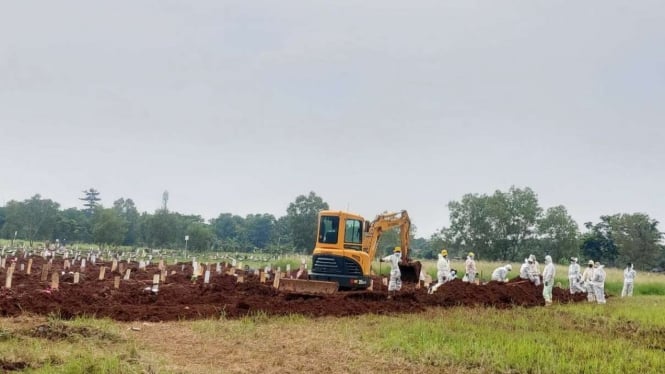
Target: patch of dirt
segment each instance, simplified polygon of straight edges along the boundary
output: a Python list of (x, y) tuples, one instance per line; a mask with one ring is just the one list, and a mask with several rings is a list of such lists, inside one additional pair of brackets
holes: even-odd
[[(40, 258), (34, 257), (31, 276), (19, 271), (14, 273), (12, 289), (0, 289), (0, 316), (18, 316), (25, 312), (43, 315), (56, 315), (66, 319), (84, 315), (110, 318), (121, 321), (166, 321), (215, 317), (237, 318), (254, 313), (277, 315), (301, 314), (307, 316), (347, 316), (371, 313), (379, 314), (411, 313), (424, 311), (428, 307), (468, 306), (506, 308), (517, 306), (531, 307), (543, 305), (542, 287), (515, 279), (506, 284), (495, 282), (477, 285), (455, 280), (440, 287), (435, 294), (429, 295), (425, 288), (416, 288), (414, 283), (403, 283), (403, 288), (392, 299), (380, 278), (374, 278), (374, 291), (351, 291), (322, 296), (301, 295), (281, 293), (273, 288), (271, 283), (261, 283), (256, 275), (246, 275), (244, 283), (238, 283), (235, 276), (215, 273), (213, 263), (210, 284), (203, 284), (203, 277), (192, 280), (192, 264), (169, 265), (166, 281), (160, 285), (157, 295), (145, 290), (152, 285), (153, 274), (159, 274), (156, 264), (149, 265), (146, 271), (138, 271), (138, 264), (131, 264), (132, 278), (126, 281), (122, 280), (119, 289), (114, 288), (114, 275), (109, 271), (111, 263), (99, 263), (95, 266), (88, 264), (79, 284), (73, 284), (73, 274), (65, 273), (62, 277), (57, 291), (48, 290), (51, 274), (46, 281), (41, 281), (41, 268), (47, 264)], [(567, 289), (553, 288), (554, 302), (565, 303), (586, 301), (586, 294), (571, 295)], [(35, 332), (47, 338), (63, 339), (72, 334), (85, 337), (86, 331), (65, 331), (41, 326), (42, 330)], [(106, 278), (98, 280), (99, 269), (102, 265), (107, 267)], [(52, 267), (55, 271), (62, 272), (62, 260), (56, 259)], [(0, 268), (0, 275), (7, 270)]]
[(26, 369), (29, 366), (27, 362), (21, 361), (7, 361), (3, 359), (0, 359), (0, 372), (5, 373), (5, 372), (14, 371), (18, 371)]

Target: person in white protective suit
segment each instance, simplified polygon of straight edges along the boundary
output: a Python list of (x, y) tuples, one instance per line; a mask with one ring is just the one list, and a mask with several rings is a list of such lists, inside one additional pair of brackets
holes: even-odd
[(592, 284), (596, 300), (598, 304), (605, 304), (606, 302), (605, 300), (604, 285), (606, 277), (606, 274), (604, 270), (604, 265), (600, 264), (599, 262), (595, 262), (594, 267), (592, 278)]
[(555, 274), (556, 272), (551, 256), (547, 255), (545, 258), (545, 266), (543, 272), (543, 281), (544, 285), (543, 290), (543, 296), (545, 300), (546, 306), (552, 305), (552, 292)]
[(494, 270), (491, 275), (491, 280), (493, 281), (504, 282), (508, 282), (508, 273), (512, 270), (512, 266), (511, 264), (507, 264), (499, 267)]
[(621, 297), (629, 296), (633, 296), (633, 288), (634, 280), (636, 276), (636, 271), (635, 271), (632, 263), (628, 263), (627, 267), (624, 270), (624, 282)]
[(589, 260), (587, 268), (584, 271), (581, 278), (581, 282), (587, 293), (587, 298), (588, 302), (595, 302), (596, 300), (594, 291), (592, 283), (593, 274), (594, 270), (594, 260)]
[(534, 255), (532, 254), (531, 254), (528, 259), (528, 267), (527, 274), (528, 272), (528, 277), (534, 285), (539, 286), (541, 282), (540, 277), (540, 272), (538, 264)]
[(572, 294), (580, 292), (585, 292), (585, 291), (580, 282), (581, 278), (581, 270), (580, 266), (576, 257), (571, 257), (568, 272), (569, 285), (570, 293)]
[(388, 291), (392, 294), (401, 289), (401, 273), (398, 265), (401, 260), (401, 247), (395, 247), (392, 254), (380, 259), (381, 262), (389, 262), (391, 266), (390, 277), (388, 288)]
[(475, 278), (477, 273), (476, 264), (474, 259), (475, 255), (473, 252), (469, 252), (469, 253), (465, 262), (465, 277), (464, 277), (468, 282), (473, 283), (475, 282)]
[(432, 294), (442, 285), (452, 279), (450, 272), (450, 266), (449, 261), (447, 257), (448, 253), (446, 249), (442, 249), (438, 256), (437, 267), (437, 284), (429, 288), (428, 293)]
[(519, 277), (522, 279), (529, 279), (529, 274), (528, 269), (529, 271), (529, 265), (528, 258), (525, 258), (524, 261), (519, 270)]

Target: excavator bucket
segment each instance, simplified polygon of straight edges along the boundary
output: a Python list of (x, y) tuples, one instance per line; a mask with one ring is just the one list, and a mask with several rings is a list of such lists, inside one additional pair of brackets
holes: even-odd
[(278, 290), (281, 291), (294, 293), (313, 294), (331, 294), (337, 292), (339, 283), (335, 282), (317, 281), (313, 280), (291, 279), (285, 278), (279, 280)]
[(418, 260), (413, 262), (401, 262), (398, 264), (400, 269), (401, 275), (401, 279), (403, 282), (414, 283), (418, 283), (420, 279), (420, 275), (422, 266)]

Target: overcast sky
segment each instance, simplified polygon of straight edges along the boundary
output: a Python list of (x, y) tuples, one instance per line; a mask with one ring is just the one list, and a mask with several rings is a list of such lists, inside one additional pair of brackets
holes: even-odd
[(348, 209), (370, 218), (383, 211), (408, 210), (420, 236), (428, 236), (448, 223), (447, 203), (469, 193), (489, 193), (514, 186), (534, 188), (544, 209), (562, 203), (580, 224), (605, 214), (643, 212), (665, 223), (665, 1), (414, 1), (255, 1), (190, 0), (176, 1), (0, 1), (0, 204), (38, 194), (59, 202), (63, 208), (81, 207), (82, 190), (92, 187), (100, 191), (105, 207), (120, 197), (133, 199), (141, 212), (159, 209), (163, 190), (170, 191), (169, 209), (184, 213), (200, 214), (208, 220), (225, 211), (236, 214), (267, 213), (282, 216), (296, 196), (314, 191), (334, 209)]

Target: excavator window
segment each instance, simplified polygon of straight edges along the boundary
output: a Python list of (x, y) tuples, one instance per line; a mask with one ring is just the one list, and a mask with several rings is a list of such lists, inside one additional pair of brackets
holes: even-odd
[(344, 243), (353, 243), (362, 244), (362, 221), (353, 219), (347, 219), (345, 225), (345, 234)]
[(323, 216), (321, 218), (319, 230), (319, 239), (320, 243), (335, 244), (338, 242), (339, 217), (335, 216)]

